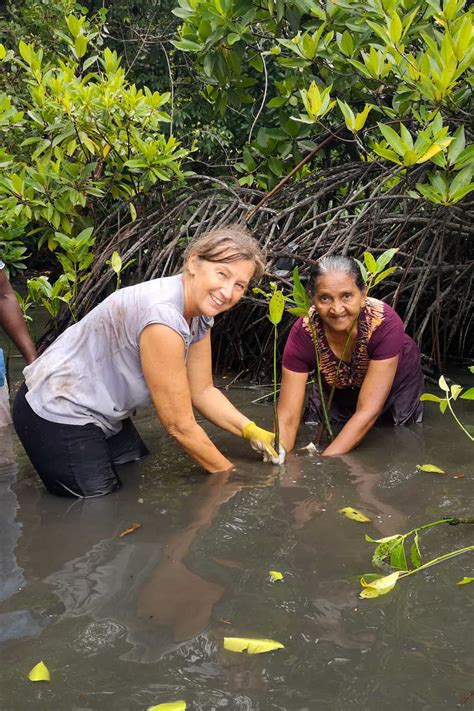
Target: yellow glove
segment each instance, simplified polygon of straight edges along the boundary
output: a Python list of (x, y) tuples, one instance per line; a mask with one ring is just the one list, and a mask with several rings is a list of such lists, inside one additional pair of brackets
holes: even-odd
[(279, 455), (274, 448), (274, 440), (275, 436), (273, 432), (268, 431), (261, 428), (251, 421), (246, 424), (242, 431), (242, 437), (250, 442), (251, 447), (256, 451), (262, 452), (263, 454), (264, 461), (271, 461), (275, 464), (282, 464), (284, 461), (286, 452), (281, 444)]

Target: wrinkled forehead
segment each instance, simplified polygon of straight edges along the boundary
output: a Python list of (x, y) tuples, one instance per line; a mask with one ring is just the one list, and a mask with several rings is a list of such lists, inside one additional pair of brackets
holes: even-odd
[(352, 273), (338, 270), (339, 271), (332, 271), (321, 274), (315, 279), (314, 286), (314, 292), (318, 293), (322, 291), (337, 291), (348, 290), (353, 291), (354, 289), (361, 293), (362, 293), (357, 284), (354, 276)]

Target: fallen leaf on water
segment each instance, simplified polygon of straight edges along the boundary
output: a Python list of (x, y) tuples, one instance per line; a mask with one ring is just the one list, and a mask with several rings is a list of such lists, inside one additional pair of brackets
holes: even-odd
[(224, 648), (229, 651), (236, 652), (246, 652), (249, 654), (256, 654), (269, 652), (278, 649), (284, 648), (284, 645), (276, 641), (269, 639), (256, 639), (246, 638), (224, 637)]
[(424, 464), (422, 465), (416, 465), (416, 468), (420, 471), (436, 473), (442, 474), (446, 474), (446, 472), (440, 468), (435, 465), (429, 464)]
[(43, 661), (38, 662), (31, 670), (28, 675), (29, 680), (34, 682), (43, 681), (50, 681), (50, 673)]
[(126, 529), (119, 534), (120, 537), (123, 537), (132, 533), (138, 529), (139, 529), (143, 526), (139, 523), (133, 523), (130, 527)]
[(225, 619), (223, 619), (218, 620), (222, 623), (231, 625), (233, 623), (229, 620)]
[(360, 593), (360, 598), (374, 598), (386, 594), (392, 590), (396, 584), (401, 573), (401, 571), (397, 571), (390, 574), (368, 582), (363, 576), (360, 581), (364, 589)]
[(474, 577), (468, 577), (464, 576), (463, 579), (457, 582), (458, 585), (465, 585), (474, 582)]
[(183, 700), (178, 700), (178, 701), (166, 703), (159, 704), (148, 708), (147, 711), (185, 711), (186, 707), (186, 702)]
[(361, 512), (351, 507), (339, 508), (339, 512), (344, 514), (347, 518), (361, 522), (369, 522), (372, 520), (366, 516)]
[(281, 572), (271, 570), (273, 571), (269, 571), (270, 580), (273, 582), (283, 580), (283, 576)]

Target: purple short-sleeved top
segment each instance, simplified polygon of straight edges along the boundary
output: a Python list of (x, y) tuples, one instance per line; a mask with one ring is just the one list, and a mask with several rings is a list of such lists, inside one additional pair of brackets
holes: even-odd
[[(388, 304), (368, 296), (359, 317), (357, 335), (350, 362), (342, 361), (338, 369), (339, 360), (330, 347), (325, 334), (322, 322), (313, 308), (311, 317), (317, 334), (322, 378), (326, 390), (335, 384), (337, 394), (341, 395), (352, 392), (350, 399), (354, 400), (354, 390), (358, 392), (363, 382), (371, 360), (384, 360), (399, 355), (396, 374), (383, 411), (391, 409), (394, 422), (399, 425), (413, 418), (417, 420), (421, 419), (422, 408), (419, 398), (424, 388), (419, 349), (413, 340), (405, 333), (403, 323), (394, 310)], [(316, 366), (315, 355), (308, 318), (301, 318), (296, 321), (291, 330), (284, 349), (283, 366), (291, 371), (308, 373), (314, 370)]]

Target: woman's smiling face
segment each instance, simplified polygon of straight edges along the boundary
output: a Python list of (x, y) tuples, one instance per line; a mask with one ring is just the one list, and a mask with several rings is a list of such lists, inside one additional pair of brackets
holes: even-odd
[(232, 308), (244, 294), (255, 272), (255, 263), (250, 260), (239, 260), (227, 262), (212, 262), (194, 255), (190, 257), (187, 266), (187, 273), (192, 277), (191, 287), (187, 306), (191, 315), (215, 316)]
[(346, 272), (336, 271), (326, 273), (318, 277), (316, 281), (313, 302), (325, 326), (331, 331), (335, 333), (349, 332), (353, 324), (364, 304), (366, 293), (358, 288), (352, 275)]

